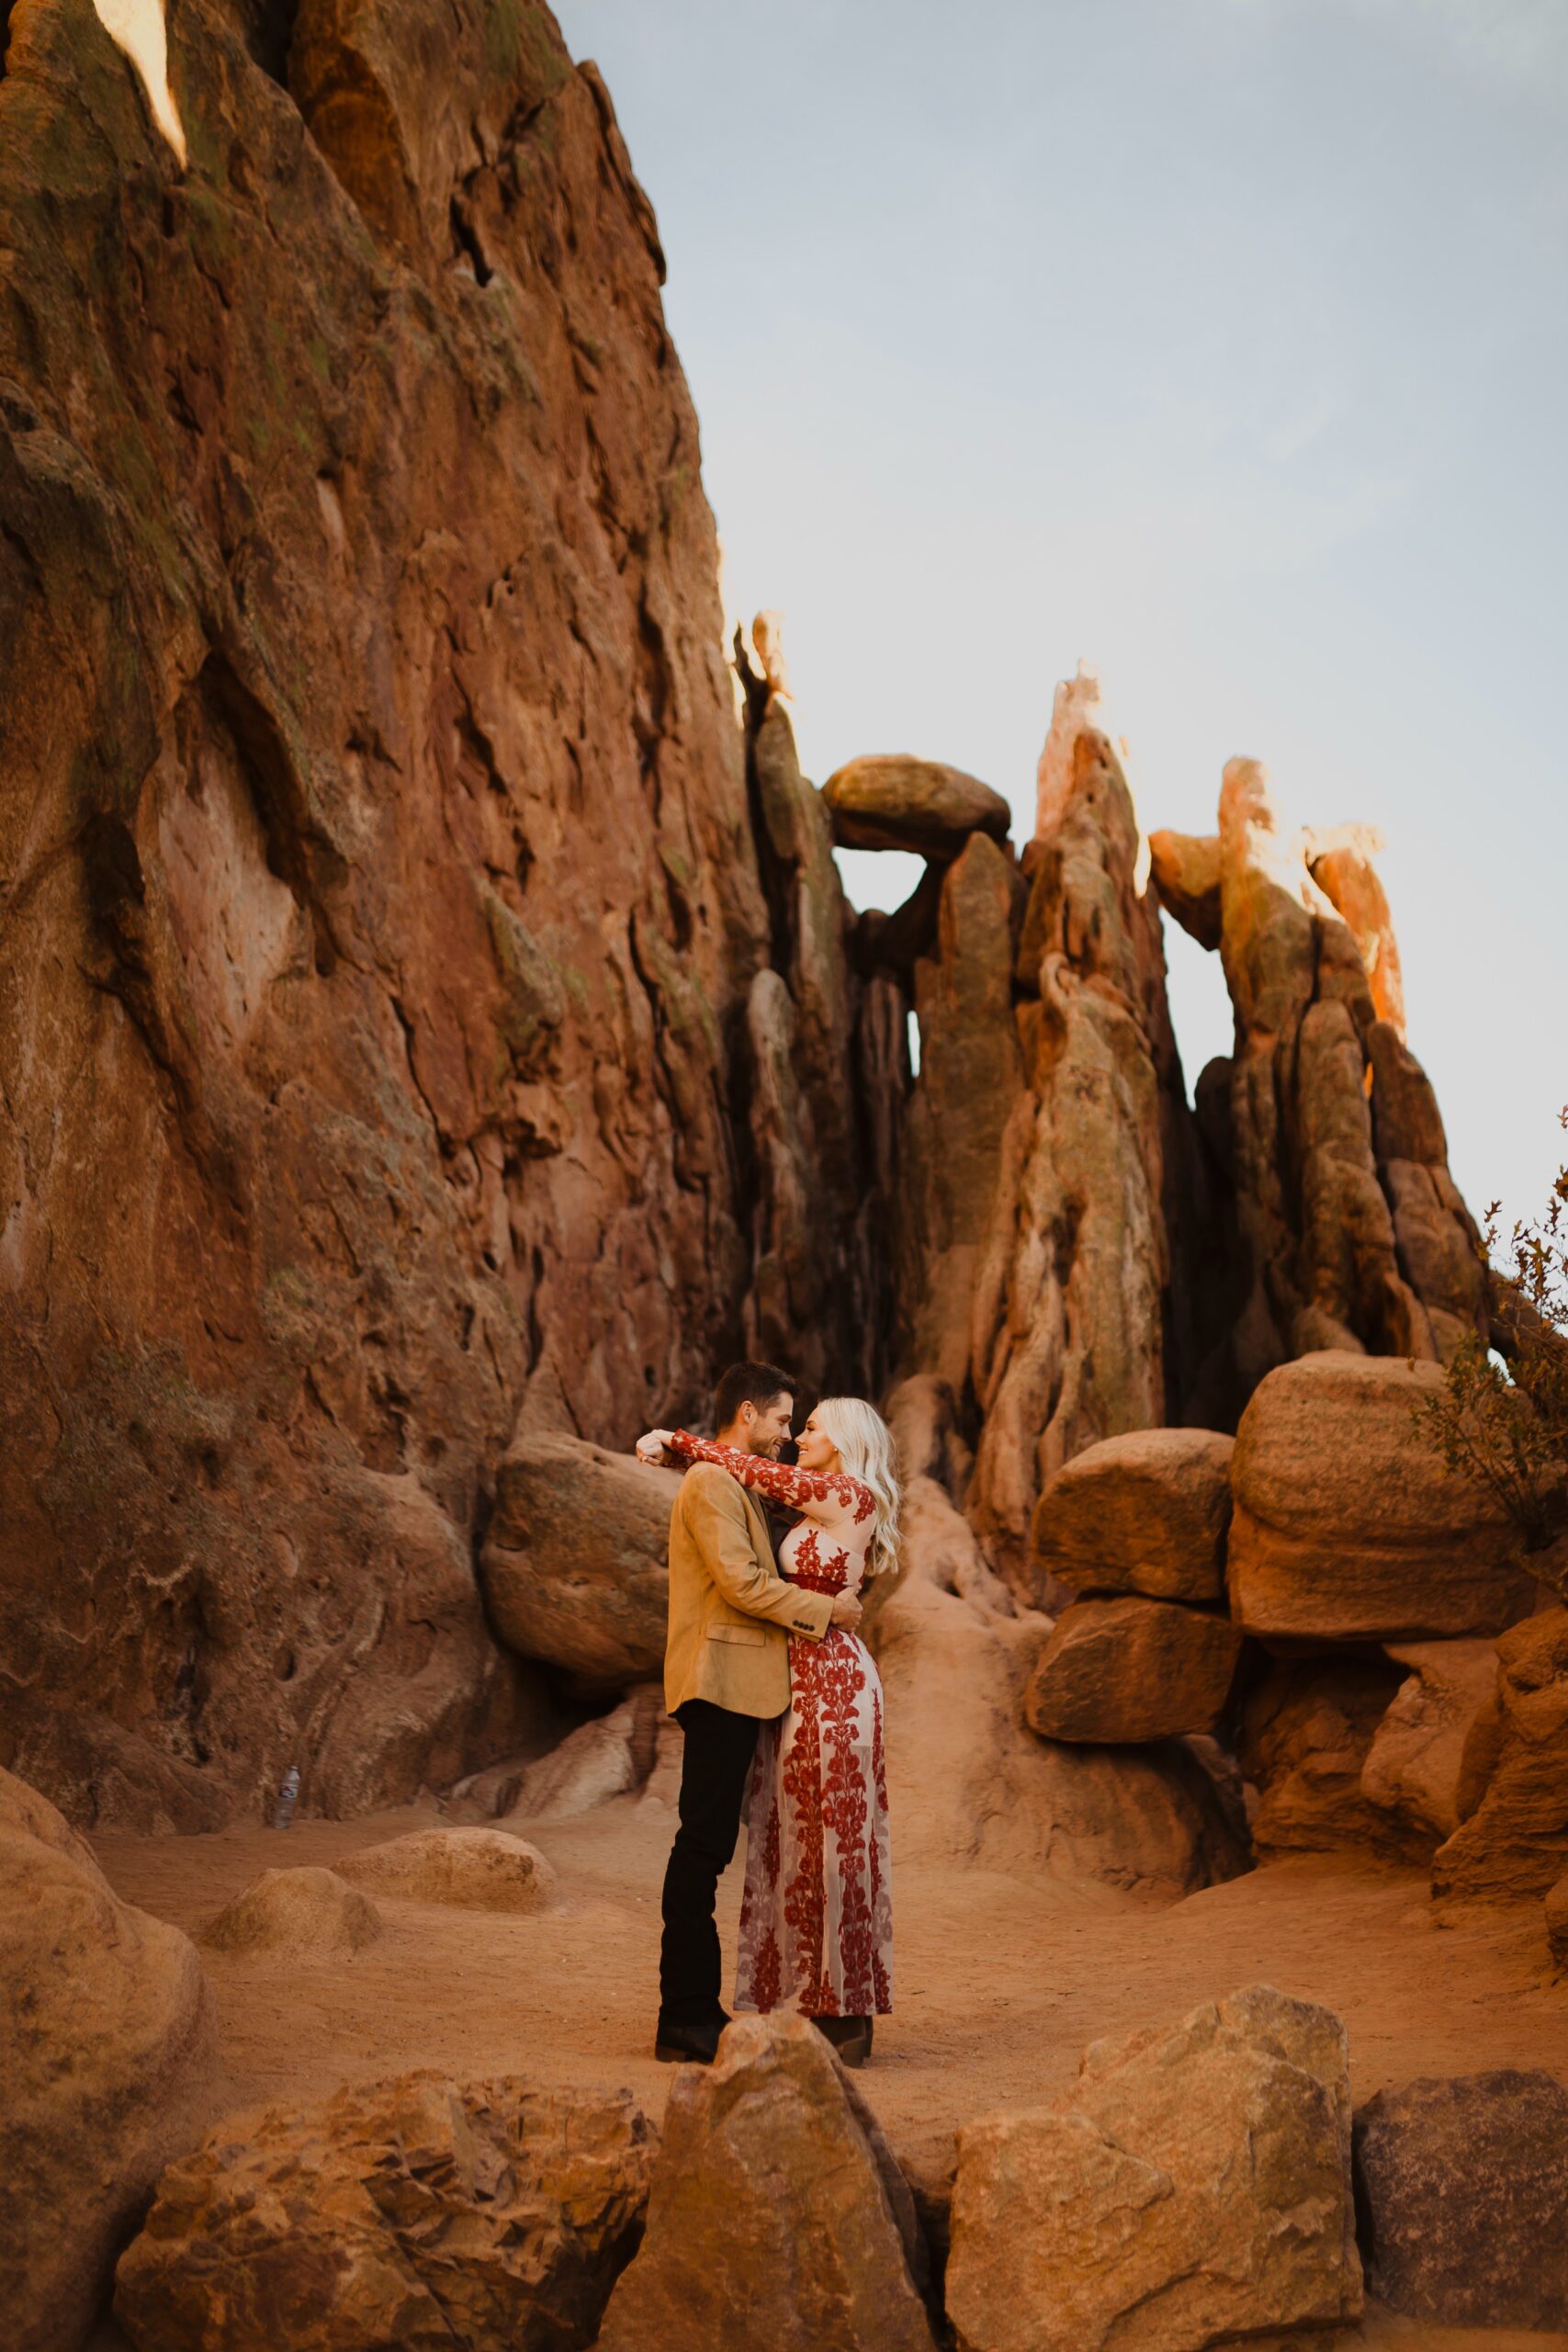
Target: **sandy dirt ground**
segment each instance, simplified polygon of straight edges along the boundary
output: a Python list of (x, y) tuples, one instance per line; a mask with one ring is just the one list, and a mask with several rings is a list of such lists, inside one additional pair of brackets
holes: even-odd
[[(1260, 1979), (1334, 2007), (1349, 2029), (1354, 2098), (1416, 2075), (1542, 2065), (1568, 2079), (1568, 1985), (1553, 1982), (1540, 1909), (1470, 1914), (1440, 1925), (1421, 1876), (1339, 1856), (1278, 1862), (1162, 1911), (1079, 1882), (1021, 1882), (972, 1871), (896, 1873), (896, 2014), (878, 2024), (874, 2057), (858, 2079), (900, 2158), (928, 2179), (950, 2165), (955, 2128), (991, 2107), (1025, 2105), (1070, 2079), (1089, 2041), (1177, 2018), (1196, 2003)], [(657, 1798), (626, 1797), (568, 1823), (518, 1825), (559, 1871), (563, 1899), (547, 1914), (517, 1918), (378, 1898), (387, 1933), (350, 1960), (299, 1966), (209, 1953), (232, 2105), (322, 2093), (347, 2079), (417, 2066), (630, 2088), (657, 2120), (671, 2073), (652, 2059), (660, 1881), (674, 1816)], [(409, 1808), (370, 1819), (161, 1838), (104, 1833), (93, 1842), (120, 1894), (195, 1934), (265, 1866), (324, 1863), (438, 1816)], [(1539, 2352), (1568, 2346), (1568, 2337), (1436, 2330), (1377, 2314), (1341, 2341), (1431, 2352)], [(720, 1888), (720, 1925), (732, 1957), (740, 1862)]]

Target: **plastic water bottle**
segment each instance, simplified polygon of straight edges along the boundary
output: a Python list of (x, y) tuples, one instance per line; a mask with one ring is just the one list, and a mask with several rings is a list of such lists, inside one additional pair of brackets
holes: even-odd
[(282, 1783), (271, 1825), (274, 1829), (286, 1830), (291, 1824), (300, 1788), (300, 1774), (297, 1766), (290, 1766)]

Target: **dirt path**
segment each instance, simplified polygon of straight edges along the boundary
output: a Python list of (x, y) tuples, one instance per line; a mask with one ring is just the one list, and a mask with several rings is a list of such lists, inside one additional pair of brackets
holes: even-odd
[[(1543, 2064), (1568, 2080), (1568, 1986), (1553, 1984), (1539, 1908), (1437, 1924), (1420, 1876), (1338, 1857), (1279, 1863), (1160, 1912), (1092, 1886), (908, 1870), (897, 1878), (897, 2014), (879, 2026), (874, 2061), (859, 2080), (899, 2155), (925, 2174), (942, 2167), (958, 2124), (993, 2106), (1026, 2104), (1071, 2076), (1089, 2041), (1179, 2017), (1195, 2003), (1259, 1978), (1336, 2008), (1349, 2028), (1355, 2098), (1417, 2075)], [(325, 2091), (344, 2079), (420, 2065), (630, 2087), (657, 2119), (671, 2075), (650, 2057), (661, 1872), (673, 1817), (658, 1801), (626, 1797), (577, 1820), (526, 1829), (561, 1874), (563, 1903), (541, 1917), (512, 1918), (378, 1899), (388, 1933), (352, 1960), (289, 1968), (209, 1954), (233, 2103)], [(436, 1816), (413, 1809), (347, 1824), (301, 1823), (284, 1836), (257, 1829), (185, 1838), (103, 1835), (94, 1841), (112, 1884), (130, 1900), (193, 1932), (266, 1865), (323, 1863)], [(1408, 2327), (1384, 2319), (1351, 2340), (1408, 2347), (1480, 2345), (1505, 2352), (1513, 2338)], [(721, 1888), (721, 1924), (732, 1955), (739, 1864)], [(1517, 2339), (1534, 2352), (1568, 2341), (1539, 2335)]]

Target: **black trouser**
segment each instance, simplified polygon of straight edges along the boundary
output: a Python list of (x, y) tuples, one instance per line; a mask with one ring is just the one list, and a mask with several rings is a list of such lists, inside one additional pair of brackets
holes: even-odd
[(717, 1881), (733, 1857), (739, 1832), (741, 1806), (760, 1727), (758, 1718), (731, 1712), (702, 1699), (691, 1699), (675, 1711), (685, 1736), (677, 1830), (667, 1867), (662, 1897), (663, 1931), (660, 1970), (660, 2019), (668, 2025), (693, 2026), (723, 2023), (720, 1947), (715, 1917)]

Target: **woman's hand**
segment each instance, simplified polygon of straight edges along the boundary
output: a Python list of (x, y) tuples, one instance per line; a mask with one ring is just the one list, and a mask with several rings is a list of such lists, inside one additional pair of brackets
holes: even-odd
[(637, 1442), (636, 1452), (637, 1458), (645, 1463), (655, 1464), (662, 1460), (668, 1449), (672, 1432), (666, 1430), (656, 1430), (647, 1433)]

